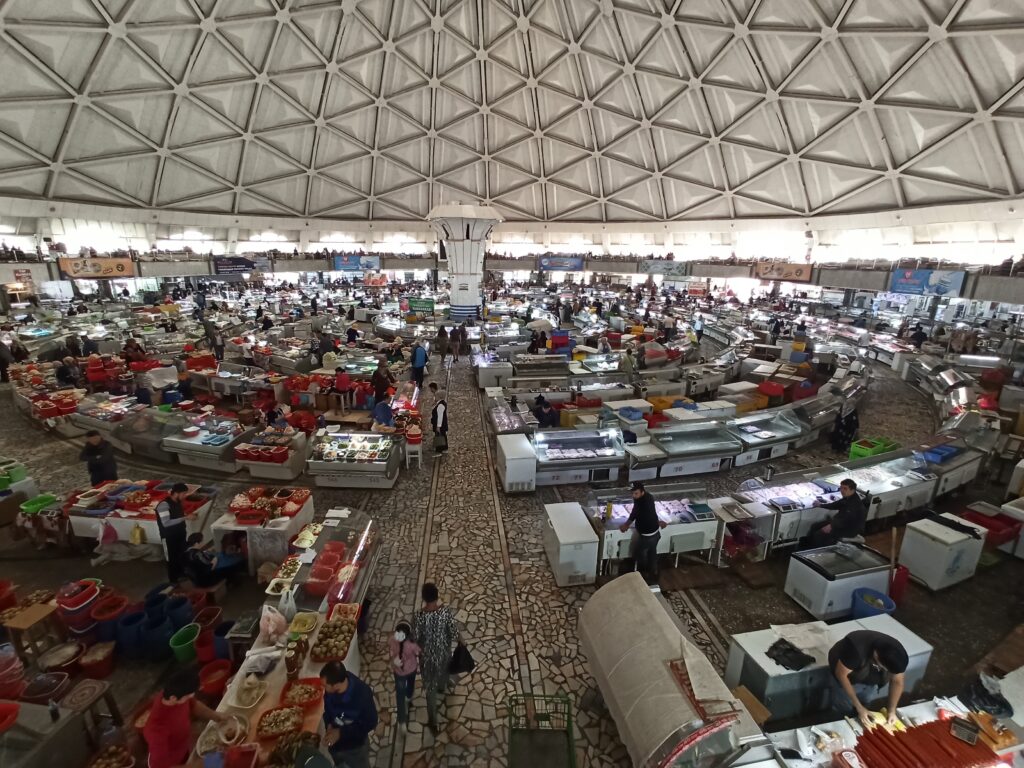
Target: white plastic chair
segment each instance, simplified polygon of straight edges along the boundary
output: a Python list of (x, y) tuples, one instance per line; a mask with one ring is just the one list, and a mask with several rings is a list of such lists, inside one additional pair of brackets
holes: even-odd
[(423, 454), (422, 447), (422, 443), (410, 444), (406, 442), (405, 450), (406, 468), (409, 469), (413, 458), (416, 458), (418, 468), (422, 469), (422, 460)]

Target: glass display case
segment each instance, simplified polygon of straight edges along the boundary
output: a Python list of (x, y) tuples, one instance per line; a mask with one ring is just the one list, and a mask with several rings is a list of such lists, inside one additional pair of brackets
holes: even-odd
[(257, 432), (255, 427), (245, 427), (234, 419), (227, 419), (208, 414), (182, 414), (184, 420), (180, 429), (164, 436), (163, 449), (177, 455), (181, 464), (232, 473), (238, 470), (235, 457), (235, 448)]
[(501, 323), (485, 323), (473, 326), (466, 326), (467, 339), (472, 346), (478, 344), (482, 331), (485, 335), (488, 344), (496, 344), (505, 343), (519, 339), (522, 335), (520, 325), (509, 322)]
[(617, 479), (619, 468), (624, 464), (625, 454), (622, 432), (617, 428), (606, 428), (592, 431), (573, 430), (537, 432), (530, 438), (537, 458), (537, 485), (547, 485)]
[(149, 407), (126, 416), (118, 424), (113, 433), (114, 438), (131, 446), (131, 452), (160, 462), (175, 463), (177, 455), (167, 450), (163, 443), (164, 438), (181, 433), (182, 429), (189, 426), (189, 421), (181, 411), (165, 412), (153, 407)]
[(511, 357), (516, 376), (530, 376), (545, 375), (568, 376), (570, 372), (569, 367), (569, 356), (562, 354), (534, 355), (528, 354), (517, 354)]
[[(659, 520), (665, 523), (658, 546), (658, 554), (679, 554), (704, 550), (710, 555), (717, 543), (721, 521), (708, 502), (705, 485), (698, 483), (671, 483), (649, 488)], [(603, 569), (607, 572), (610, 562), (630, 556), (635, 533), (632, 529), (624, 533), (619, 530), (631, 513), (634, 501), (629, 488), (592, 492), (587, 499), (585, 510), (600, 538), (599, 559)]]
[(610, 373), (618, 371), (621, 357), (619, 353), (610, 353), (604, 354), (590, 355), (584, 358), (581, 365), (588, 371), (592, 373)]
[(920, 455), (904, 453), (900, 455), (885, 454), (842, 463), (840, 471), (823, 476), (822, 480), (837, 485), (844, 479), (848, 478), (856, 482), (858, 490), (861, 494), (871, 493), (871, 500), (867, 519), (886, 518), (900, 511), (908, 511), (928, 504), (936, 493), (938, 478)]
[(400, 445), (392, 435), (373, 433), (352, 433), (330, 432), (322, 428), (314, 435), (311, 456), (307, 463), (309, 473), (314, 477), (317, 485), (335, 487), (392, 488), (397, 480), (402, 450)]
[(492, 398), (488, 413), (490, 421), (496, 434), (529, 434), (537, 425), (537, 420), (533, 413), (523, 404), (518, 402), (515, 408), (504, 398)]
[(821, 392), (817, 395), (798, 402), (792, 410), (795, 416), (812, 430), (815, 439), (824, 427), (830, 427), (843, 406), (844, 398), (830, 392)]
[[(718, 457), (732, 457), (743, 449), (743, 443), (724, 426), (715, 422), (698, 422), (681, 424), (653, 430), (650, 433), (653, 442), (669, 456), (675, 458)], [(729, 468), (727, 464), (720, 468)]]
[(436, 336), (437, 330), (435, 326), (423, 324), (411, 324), (394, 315), (380, 315), (373, 319), (373, 327), (376, 334), (382, 337), (390, 339), (398, 337), (404, 340), (412, 340), (418, 338), (424, 339), (428, 338), (432, 339)]
[(736, 457), (734, 464), (740, 466), (785, 455), (793, 443), (808, 431), (808, 426), (802, 423), (792, 412), (778, 411), (774, 412), (756, 413), (728, 421), (726, 425), (730, 432), (742, 442), (745, 450)]

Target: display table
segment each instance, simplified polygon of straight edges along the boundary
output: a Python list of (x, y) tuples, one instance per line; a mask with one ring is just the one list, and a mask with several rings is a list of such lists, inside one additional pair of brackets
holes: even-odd
[(255, 574), (259, 566), (265, 562), (280, 562), (287, 556), (289, 542), (303, 526), (312, 521), (315, 513), (313, 500), (311, 495), (295, 515), (290, 517), (279, 517), (262, 525), (247, 525), (238, 523), (235, 514), (228, 512), (222, 515), (213, 522), (210, 528), (211, 536), (217, 541), (226, 534), (240, 532), (246, 534), (248, 545), (248, 566), (250, 574)]
[[(828, 710), (831, 706), (831, 674), (827, 661), (829, 649), (852, 631), (871, 630), (887, 634), (902, 643), (908, 654), (909, 664), (905, 674), (905, 692), (911, 694), (923, 679), (933, 647), (887, 614), (830, 625), (820, 622), (776, 627), (732, 636), (724, 680), (731, 690), (742, 684), (771, 711), (773, 719), (784, 719)], [(814, 662), (800, 670), (788, 670), (767, 656), (767, 652), (776, 641), (784, 637), (813, 658)], [(882, 698), (887, 694), (887, 687), (883, 687), (877, 695)]]

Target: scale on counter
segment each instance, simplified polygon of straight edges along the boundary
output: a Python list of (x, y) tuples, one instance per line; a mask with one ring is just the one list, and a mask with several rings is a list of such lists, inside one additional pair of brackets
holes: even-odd
[(774, 497), (768, 500), (768, 504), (777, 510), (784, 513), (795, 511), (805, 508), (802, 504), (788, 497)]
[(694, 522), (706, 522), (715, 520), (716, 516), (710, 507), (706, 504), (699, 503), (691, 505), (688, 513)]

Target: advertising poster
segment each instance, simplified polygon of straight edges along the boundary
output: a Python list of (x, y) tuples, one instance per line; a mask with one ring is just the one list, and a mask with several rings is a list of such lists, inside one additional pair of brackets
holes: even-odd
[(214, 272), (217, 274), (238, 274), (270, 271), (270, 260), (266, 257), (258, 257), (252, 258), (236, 256), (229, 257), (214, 257)]
[(639, 262), (639, 272), (645, 274), (659, 274), (669, 278), (682, 277), (686, 276), (688, 271), (686, 262), (679, 262), (660, 259), (644, 261)]
[(435, 305), (434, 299), (418, 298), (408, 298), (408, 312), (418, 315), (431, 315), (434, 313)]
[(967, 272), (961, 271), (918, 269), (898, 269), (893, 272), (890, 286), (890, 290), (895, 293), (935, 296), (959, 296), (961, 292), (965, 278)]
[(102, 279), (125, 278), (133, 277), (135, 273), (134, 263), (130, 258), (112, 257), (78, 258), (69, 258), (63, 257), (58, 260), (58, 265), (61, 272), (71, 279)]
[(373, 255), (345, 254), (337, 254), (333, 257), (334, 263), (334, 271), (347, 271), (351, 272), (376, 270), (380, 269), (380, 257)]
[(812, 277), (812, 265), (807, 264), (776, 262), (759, 262), (755, 264), (754, 275), (757, 279), (768, 280), (775, 280), (791, 282), (809, 282)]
[(584, 258), (581, 256), (542, 256), (539, 260), (539, 266), (541, 270), (552, 271), (583, 271), (584, 267)]

